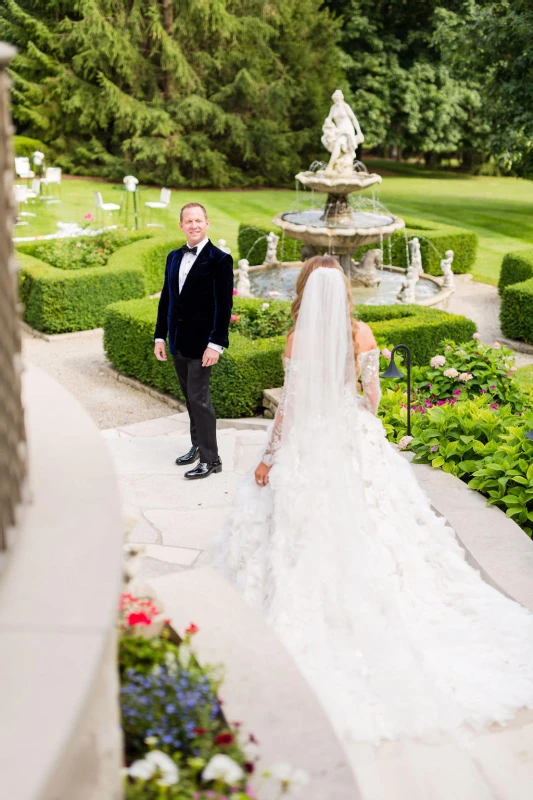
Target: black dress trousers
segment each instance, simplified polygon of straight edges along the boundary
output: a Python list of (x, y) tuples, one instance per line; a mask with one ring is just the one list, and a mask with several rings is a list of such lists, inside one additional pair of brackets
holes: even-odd
[(212, 463), (218, 459), (218, 451), (216, 433), (216, 415), (211, 401), (209, 384), (212, 367), (202, 367), (202, 359), (185, 358), (179, 352), (172, 356), (174, 365), (182, 392), (185, 399), (190, 420), (190, 432), (192, 444), (200, 449), (200, 462)]

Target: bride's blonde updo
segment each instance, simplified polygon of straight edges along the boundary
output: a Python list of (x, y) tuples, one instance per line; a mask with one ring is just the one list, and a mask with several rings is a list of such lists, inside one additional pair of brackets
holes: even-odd
[(354, 356), (356, 360), (359, 353), (359, 348), (357, 340), (357, 321), (352, 317), (353, 305), (350, 283), (341, 267), (339, 263), (334, 257), (326, 255), (327, 256), (314, 256), (307, 260), (302, 267), (298, 276), (296, 284), (296, 297), (291, 306), (291, 315), (293, 322), (293, 326), (288, 334), (294, 332), (302, 301), (303, 294), (309, 277), (314, 270), (322, 267), (334, 269), (339, 271), (345, 283), (352, 329), (352, 336), (354, 352)]

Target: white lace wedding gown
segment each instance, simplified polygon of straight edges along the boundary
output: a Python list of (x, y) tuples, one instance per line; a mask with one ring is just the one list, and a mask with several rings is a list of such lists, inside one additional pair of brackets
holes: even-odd
[(320, 268), (310, 275), (304, 294), (280, 405), (264, 450), (257, 458), (273, 464), (266, 488), (256, 485), (252, 469), (241, 481), (229, 521), (214, 543), (212, 562), (275, 629), (316, 692), (341, 737), (372, 742), (439, 731), (455, 731), (464, 724), (479, 729), (494, 721), (505, 723), (521, 706), (533, 706), (533, 614), (487, 585), (468, 563), (451, 529), (432, 510), (407, 461), (387, 442), (381, 422), (374, 416), (380, 399), (378, 350), (360, 354), (357, 365), (365, 396), (358, 397), (344, 283), (336, 270)]

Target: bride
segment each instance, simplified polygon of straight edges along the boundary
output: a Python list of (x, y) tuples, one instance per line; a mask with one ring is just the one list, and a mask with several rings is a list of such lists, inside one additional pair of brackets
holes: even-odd
[(444, 519), (436, 516), (408, 464), (387, 441), (381, 422), (375, 416), (379, 402), (379, 351), (369, 327), (353, 319), (349, 285), (335, 258), (315, 257), (306, 262), (299, 276), (292, 314), (295, 325), (288, 337), (285, 355), (286, 374), (281, 401), (259, 466), (242, 479), (229, 521), (214, 543), (213, 563), (274, 628), (316, 692), (341, 738), (371, 742), (439, 731), (454, 731), (466, 724), (478, 730), (492, 722), (506, 723), (521, 706), (533, 706), (533, 614), (489, 586), (466, 562), (463, 551)]

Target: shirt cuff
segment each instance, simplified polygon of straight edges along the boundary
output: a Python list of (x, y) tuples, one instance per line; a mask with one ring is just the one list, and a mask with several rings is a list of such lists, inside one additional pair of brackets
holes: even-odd
[(161, 338), (156, 338), (155, 337), (154, 342), (160, 342), (165, 343), (165, 340)]
[(213, 349), (222, 354), (224, 352), (224, 348), (221, 346), (220, 345), (209, 342), (208, 345), (209, 348)]

